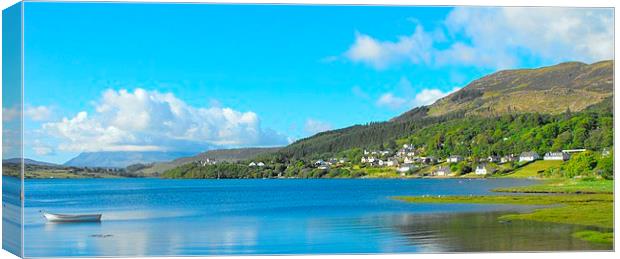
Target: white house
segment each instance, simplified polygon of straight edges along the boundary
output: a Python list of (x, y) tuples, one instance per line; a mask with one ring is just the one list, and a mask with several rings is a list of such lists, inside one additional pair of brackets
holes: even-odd
[(388, 163), (387, 162), (381, 159), (378, 160), (378, 165), (380, 166), (384, 166)]
[(527, 162), (541, 159), (537, 152), (532, 151), (528, 151), (530, 152), (524, 152), (520, 154), (519, 158), (519, 162)]
[(403, 162), (407, 164), (411, 164), (415, 162), (416, 161), (412, 158), (408, 157), (406, 157)]
[(397, 171), (402, 173), (410, 171), (411, 167), (409, 166), (402, 166), (398, 168)]
[(262, 167), (266, 165), (262, 162), (258, 162), (256, 165), (259, 167)]
[(324, 160), (317, 160), (314, 164), (316, 165), (314, 166), (319, 166), (325, 164), (326, 164)]
[(556, 160), (565, 161), (569, 159), (570, 158), (568, 153), (562, 152), (549, 152), (544, 155), (544, 160)]
[(386, 165), (391, 167), (396, 166), (398, 166), (398, 161), (396, 159), (390, 158), (392, 159), (388, 159), (386, 163)]
[(475, 174), (478, 175), (485, 175), (489, 173), (490, 171), (485, 164), (478, 164), (475, 170)]
[(248, 166), (250, 167), (253, 167), (257, 165), (255, 162), (251, 162), (251, 164), (250, 162)]
[(451, 172), (449, 167), (440, 167), (432, 173), (434, 174), (432, 175), (439, 176), (448, 176)]
[(516, 160), (516, 156), (515, 156), (511, 154), (512, 155), (507, 155), (502, 157), (501, 156), (500, 163), (504, 163), (511, 162)]
[(449, 156), (447, 160), (448, 163), (457, 163), (463, 161), (463, 157), (458, 155), (451, 155), (453, 156)]

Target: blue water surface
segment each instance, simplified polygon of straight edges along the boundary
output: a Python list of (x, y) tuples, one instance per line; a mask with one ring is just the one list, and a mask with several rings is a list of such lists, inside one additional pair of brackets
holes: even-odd
[[(427, 240), (446, 235), (430, 229), (417, 237), (410, 229), (421, 229), (412, 225), (420, 222), (415, 215), (429, 215), (514, 210), (515, 207), (495, 205), (412, 204), (390, 199), (394, 195), (470, 195), (495, 194), (489, 191), (495, 188), (533, 184), (533, 180), (515, 179), (338, 179), (192, 180), (140, 179), (30, 179), (25, 182), (26, 197), (24, 217), (25, 255), (30, 257), (51, 256), (154, 256), (177, 255), (244, 254), (375, 253), (459, 251), (458, 245), (439, 246), (429, 248), (411, 240)], [(44, 210), (55, 213), (103, 213), (102, 223), (57, 224), (45, 222), (38, 210)]]

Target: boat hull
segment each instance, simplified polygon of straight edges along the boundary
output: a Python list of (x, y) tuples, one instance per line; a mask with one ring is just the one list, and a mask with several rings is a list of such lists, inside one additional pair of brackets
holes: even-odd
[(101, 214), (93, 214), (77, 215), (57, 214), (47, 213), (43, 213), (43, 215), (46, 219), (47, 221), (52, 222), (100, 222), (101, 220)]

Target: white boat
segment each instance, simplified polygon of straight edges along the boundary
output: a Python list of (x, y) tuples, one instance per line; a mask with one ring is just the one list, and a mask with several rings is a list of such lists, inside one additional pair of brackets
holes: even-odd
[(52, 222), (100, 222), (102, 214), (55, 214), (46, 212), (42, 212), (43, 216), (45, 217), (47, 221)]

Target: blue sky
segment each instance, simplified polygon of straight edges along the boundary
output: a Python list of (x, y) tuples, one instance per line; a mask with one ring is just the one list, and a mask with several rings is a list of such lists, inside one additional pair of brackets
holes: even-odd
[(501, 69), (544, 66), (566, 61), (592, 62), (613, 57), (613, 14), (611, 9), (490, 8), (323, 6), (169, 4), (35, 3), (25, 4), (25, 83), (26, 157), (53, 162), (63, 162), (83, 151), (149, 150), (196, 151), (215, 145), (227, 147), (280, 145), (324, 130), (388, 119), (414, 107), (430, 103), (482, 76)]

